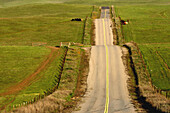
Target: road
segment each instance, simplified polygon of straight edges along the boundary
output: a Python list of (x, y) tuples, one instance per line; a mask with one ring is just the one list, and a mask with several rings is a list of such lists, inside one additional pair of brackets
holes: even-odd
[(101, 12), (101, 18), (95, 20), (95, 24), (96, 28), (95, 33), (95, 39), (96, 45), (92, 47), (91, 52), (90, 65), (90, 69), (87, 82), (88, 86), (87, 92), (84, 97), (83, 100), (85, 102), (80, 105), (80, 110), (75, 112), (76, 113), (131, 113), (135, 112), (135, 109), (132, 104), (131, 104), (128, 90), (126, 80), (127, 82), (128, 77), (125, 73), (125, 68), (124, 66), (121, 58), (122, 54), (121, 49), (119, 46), (113, 45), (113, 36), (111, 26), (112, 23), (110, 18), (109, 9), (102, 9)]

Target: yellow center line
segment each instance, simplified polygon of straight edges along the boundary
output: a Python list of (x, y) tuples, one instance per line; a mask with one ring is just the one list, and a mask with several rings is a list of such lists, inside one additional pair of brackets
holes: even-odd
[[(105, 22), (103, 18), (103, 25), (104, 39), (104, 44), (106, 52), (106, 96), (105, 109), (104, 113), (108, 113), (109, 103), (109, 67), (108, 54), (108, 47), (106, 43), (106, 39), (105, 28)], [(105, 12), (105, 18), (106, 16), (106, 10)]]

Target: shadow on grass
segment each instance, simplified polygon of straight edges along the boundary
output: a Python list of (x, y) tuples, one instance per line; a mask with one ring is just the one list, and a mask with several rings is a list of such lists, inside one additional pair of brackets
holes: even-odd
[(137, 98), (136, 100), (142, 105), (142, 109), (143, 108), (149, 113), (166, 113), (164, 112), (163, 112), (157, 109), (156, 107), (152, 106), (153, 105), (145, 100), (147, 99), (140, 94), (140, 90), (138, 86), (139, 84), (137, 72), (136, 73), (134, 62), (133, 64), (133, 60), (131, 56), (132, 55), (131, 48), (129, 46), (125, 45), (122, 45), (127, 48), (130, 55), (129, 59), (130, 57), (130, 65), (132, 69), (133, 73), (133, 74), (135, 77), (135, 85), (136, 83), (135, 91)]

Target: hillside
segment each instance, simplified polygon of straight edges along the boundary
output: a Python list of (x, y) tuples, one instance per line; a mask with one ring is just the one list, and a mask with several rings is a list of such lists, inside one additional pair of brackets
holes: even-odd
[[(55, 48), (55, 46), (59, 46), (61, 42), (73, 42), (80, 43), (82, 42), (84, 21), (75, 22), (70, 20), (73, 18), (81, 18), (84, 20), (86, 16), (90, 16), (92, 10), (92, 6), (82, 5), (69, 5), (65, 4), (43, 3), (44, 4), (37, 3), (35, 4), (31, 2), (28, 3), (23, 1), (26, 5), (17, 4), (18, 1), (13, 1), (18, 5), (4, 8), (0, 8), (0, 49), (1, 53), (0, 58), (0, 68), (1, 66), (0, 75), (0, 110), (5, 108), (8, 110), (15, 106), (24, 102), (32, 101), (32, 99), (38, 96), (44, 96), (46, 91), (54, 87), (57, 83), (61, 69), (62, 62), (65, 56), (66, 50), (65, 48)], [(40, 43), (41, 46), (37, 47)], [(79, 56), (78, 60), (81, 58)]]
[[(129, 25), (123, 26), (123, 34), (126, 42), (130, 42), (133, 41), (137, 43), (143, 56), (153, 83), (158, 89), (165, 90), (170, 90), (170, 51), (170, 40), (169, 36), (170, 30), (170, 0), (0, 0), (0, 52), (1, 50), (0, 59), (0, 108), (6, 106), (10, 108), (22, 102), (29, 101), (34, 97), (36, 97), (40, 94), (44, 94), (44, 91), (48, 91), (53, 85), (53, 81), (49, 81), (51, 79), (55, 80), (55, 74), (59, 72), (59, 67), (66, 50), (62, 48), (54, 50), (48, 47), (60, 46), (60, 42), (69, 42), (82, 43), (84, 22), (86, 16), (90, 17), (93, 9), (93, 5), (100, 6), (108, 6), (115, 5), (116, 15), (121, 17), (124, 20), (130, 19)], [(18, 93), (10, 95), (3, 95), (3, 93), (8, 91), (12, 86), (16, 86), (28, 77), (37, 71), (41, 64), (49, 58), (50, 54), (52, 54), (54, 62), (52, 62), (45, 67), (38, 75), (36, 80), (38, 80), (31, 85), (27, 87), (24, 87), (22, 91)], [(76, 52), (72, 57), (77, 54), (77, 65), (79, 65), (79, 61), (81, 58), (79, 50), (74, 49), (69, 53)], [(70, 20), (74, 18), (80, 18), (84, 20), (77, 22)], [(89, 22), (88, 28), (91, 29), (91, 23)], [(43, 45), (38, 47), (33, 46), (38, 44)], [(55, 56), (52, 51), (57, 55)], [(69, 69), (73, 69), (69, 67)], [(77, 69), (73, 71), (79, 70)]]

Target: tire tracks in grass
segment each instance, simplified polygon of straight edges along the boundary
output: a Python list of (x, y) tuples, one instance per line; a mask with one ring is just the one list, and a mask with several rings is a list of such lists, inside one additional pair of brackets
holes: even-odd
[(53, 61), (56, 56), (55, 54), (54, 56), (55, 52), (58, 52), (55, 50), (58, 50), (58, 48), (52, 47), (46, 47), (51, 49), (51, 52), (48, 56), (46, 60), (41, 63), (41, 64), (34, 73), (29, 76), (17, 84), (8, 88), (6, 92), (0, 93), (0, 96), (11, 95), (9, 94), (14, 94), (20, 91), (25, 87), (29, 85), (30, 85), (31, 82), (34, 78), (35, 80), (36, 75), (43, 71), (47, 66), (47, 65)]
[(162, 56), (158, 51), (155, 51), (158, 57), (161, 59), (168, 71), (170, 71), (170, 68), (165, 60)]
[[(13, 98), (11, 97), (4, 97), (7, 99), (2, 102), (3, 103), (7, 102), (9, 103), (7, 103), (1, 106), (3, 107), (0, 107), (0, 111), (6, 108), (6, 106), (12, 103), (13, 102), (14, 102), (16, 96), (15, 94)], [(11, 100), (9, 99), (13, 99), (9, 102), (7, 101)]]
[[(5, 101), (11, 100), (10, 99), (13, 98), (12, 100), (13, 101), (8, 102), (8, 103), (1, 106), (0, 107), (0, 111), (6, 108), (6, 106), (13, 102), (15, 99), (15, 97), (17, 94), (19, 92), (25, 88), (30, 85), (34, 82), (41, 78), (42, 77), (37, 77), (37, 75), (45, 69), (48, 65), (49, 64), (54, 60), (59, 53), (58, 50), (60, 48), (52, 47), (48, 46), (47, 48), (51, 49), (51, 53), (47, 56), (46, 60), (43, 61), (33, 74), (32, 74), (17, 84), (8, 88), (5, 92), (1, 93), (0, 92), (0, 96), (3, 96), (8, 99), (5, 99)], [(7, 98), (6, 96), (8, 96), (9, 95), (15, 95), (14, 98), (13, 97), (11, 97)]]

